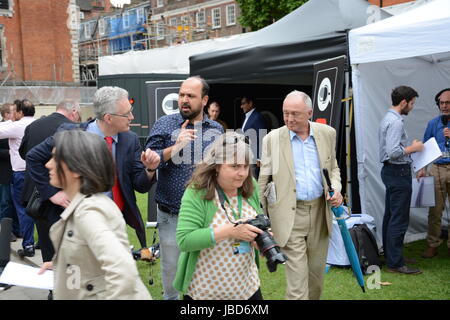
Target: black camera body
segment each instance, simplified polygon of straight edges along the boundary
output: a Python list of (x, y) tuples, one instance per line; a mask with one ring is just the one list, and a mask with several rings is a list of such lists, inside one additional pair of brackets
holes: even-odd
[(280, 248), (277, 244), (274, 239), (268, 231), (270, 227), (270, 222), (269, 218), (265, 215), (259, 215), (255, 218), (240, 223), (244, 224), (248, 224), (256, 227), (265, 232), (258, 235), (255, 240), (261, 252), (265, 257), (267, 266), (270, 272), (275, 272), (278, 264), (283, 264), (287, 261), (287, 257), (281, 252)]

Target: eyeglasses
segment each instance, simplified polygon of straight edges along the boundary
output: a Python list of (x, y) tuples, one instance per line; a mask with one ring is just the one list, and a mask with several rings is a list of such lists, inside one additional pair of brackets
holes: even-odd
[(243, 141), (247, 144), (249, 144), (249, 138), (248, 136), (240, 135), (233, 135), (231, 136), (226, 136), (223, 143), (224, 145), (229, 144), (235, 144), (239, 141)]
[(445, 105), (446, 106), (450, 106), (450, 101), (439, 101), (439, 105), (441, 106)]
[(283, 111), (283, 116), (287, 118), (288, 117), (291, 115), (294, 118), (296, 118), (300, 116), (302, 114), (299, 112), (291, 112)]
[(120, 117), (129, 118), (132, 114), (132, 112), (134, 108), (133, 105), (130, 110), (128, 112), (124, 114), (120, 114), (110, 113), (110, 115), (118, 116)]

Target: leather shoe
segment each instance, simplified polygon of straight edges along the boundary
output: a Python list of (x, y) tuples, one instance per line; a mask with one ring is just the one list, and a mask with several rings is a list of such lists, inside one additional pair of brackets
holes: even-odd
[(421, 274), (422, 272), (422, 271), (416, 268), (412, 268), (405, 265), (404, 266), (397, 268), (387, 268), (387, 272), (394, 273), (411, 274)]
[(19, 249), (18, 252), (17, 252), (20, 257), (23, 258), (26, 256), (27, 257), (33, 257), (35, 254), (34, 246), (32, 245), (30, 246), (28, 246), (23, 249)]
[(438, 254), (438, 247), (432, 247), (428, 246), (426, 250), (423, 252), (421, 256), (424, 258), (432, 258)]

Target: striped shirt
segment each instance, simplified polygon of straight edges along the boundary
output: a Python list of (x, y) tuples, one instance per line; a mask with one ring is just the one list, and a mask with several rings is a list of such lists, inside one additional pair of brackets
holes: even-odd
[(392, 109), (390, 109), (386, 114), (381, 122), (379, 130), (379, 153), (381, 162), (389, 161), (389, 163), (396, 164), (408, 164), (412, 162), (410, 155), (405, 153), (405, 148), (407, 145), (407, 141), (408, 137), (404, 128), (404, 123), (403, 118), (399, 113)]

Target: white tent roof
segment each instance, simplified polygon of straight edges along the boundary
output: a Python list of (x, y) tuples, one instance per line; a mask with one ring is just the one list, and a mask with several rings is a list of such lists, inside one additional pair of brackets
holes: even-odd
[(139, 51), (130, 51), (126, 53), (118, 55), (105, 56), (99, 58), (99, 76), (123, 74), (189, 74), (189, 57), (196, 54), (203, 53), (214, 50), (225, 43), (249, 35), (247, 34), (240, 34), (232, 36), (192, 42), (175, 46)]
[(450, 52), (450, 41), (448, 41), (450, 36), (450, 0), (435, 0), (424, 5), (399, 15), (388, 18), (375, 23), (351, 30), (349, 34), (349, 39), (350, 59), (352, 64), (381, 61), (442, 53)]

